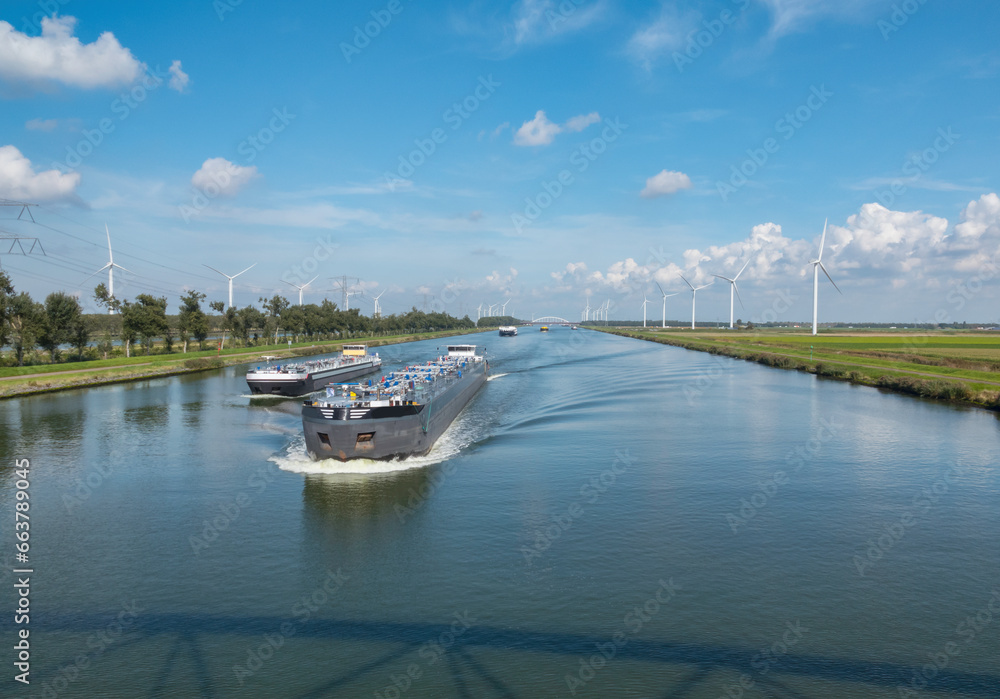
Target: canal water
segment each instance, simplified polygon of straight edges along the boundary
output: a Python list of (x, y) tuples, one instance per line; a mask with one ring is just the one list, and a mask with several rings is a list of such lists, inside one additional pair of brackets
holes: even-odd
[[(4, 697), (637, 697), (687, 698), (1000, 697), (1000, 426), (995, 415), (592, 331), (555, 327), (548, 334), (524, 327), (518, 337), (462, 336), (487, 348), (493, 376), (428, 456), (400, 463), (312, 463), (304, 454), (298, 400), (257, 402), (247, 396), (246, 367), (0, 402), (0, 584), (0, 687)], [(16, 458), (30, 460), (30, 686), (16, 682), (18, 578), (15, 551)], [(386, 369), (431, 358), (446, 341), (431, 340), (380, 348)]]

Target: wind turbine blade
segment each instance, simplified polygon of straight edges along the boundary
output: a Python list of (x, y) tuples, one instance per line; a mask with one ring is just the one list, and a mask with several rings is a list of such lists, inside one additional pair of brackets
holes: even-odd
[(125, 272), (134, 273), (127, 269), (115, 263), (109, 263), (109, 266), (112, 266), (120, 269)]
[(669, 295), (664, 295), (665, 298), (668, 298), (679, 294), (681, 292), (676, 292)]
[(255, 266), (258, 263), (254, 263), (249, 267), (243, 270), (237, 274), (232, 276), (232, 278), (236, 278)]
[(736, 294), (736, 295), (740, 302), (742, 308), (745, 310), (745, 307), (742, 301), (742, 299), (739, 292), (738, 287), (734, 280), (733, 284), (733, 288)]
[(109, 251), (109, 261), (110, 259), (113, 263), (113, 255), (110, 240), (110, 235), (108, 227), (106, 222), (106, 234), (108, 243)]
[(658, 289), (665, 298), (666, 296), (659, 284), (654, 279), (654, 282), (656, 285)]
[(824, 249), (825, 243), (825, 237), (827, 229), (827, 225), (828, 219), (826, 219), (824, 223), (824, 227), (821, 238), (821, 242), (817, 262), (821, 261)]
[(288, 282), (285, 280), (280, 280), (287, 284), (293, 287), (300, 290), (305, 287), (300, 287), (291, 283), (292, 282)]
[(98, 274), (106, 270), (111, 264), (111, 262), (100, 269), (96, 271), (83, 280), (82, 284)]
[(824, 273), (828, 279), (834, 286), (838, 292), (842, 294), (842, 292), (833, 280), (827, 271), (824, 265), (820, 262), (817, 263)]
[(682, 275), (680, 275), (683, 281), (693, 290), (694, 290), (694, 288), (688, 280)]
[(316, 276), (307, 282), (301, 287), (304, 288), (310, 284), (317, 279), (319, 275), (316, 275)]
[(731, 283), (735, 283), (735, 278), (731, 279), (717, 274), (713, 274), (714, 277), (720, 278), (725, 280)]
[(731, 281), (735, 282), (749, 264), (752, 259), (753, 259), (751, 255), (751, 258), (748, 259), (740, 270), (734, 277)]
[(210, 269), (218, 273), (222, 276), (229, 278), (229, 276), (213, 267), (210, 266), (206, 264), (202, 265), (205, 266)]

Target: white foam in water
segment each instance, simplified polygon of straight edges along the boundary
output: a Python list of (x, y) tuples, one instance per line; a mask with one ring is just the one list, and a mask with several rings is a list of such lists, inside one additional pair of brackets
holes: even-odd
[(358, 459), (342, 462), (335, 459), (311, 461), (306, 450), (304, 435), (298, 434), (283, 453), (272, 456), (268, 460), (276, 464), (283, 470), (310, 475), (325, 474), (354, 474), (371, 475), (389, 473), (424, 467), (444, 461), (458, 454), (462, 449), (473, 441), (472, 425), (467, 425), (463, 415), (455, 421), (437, 441), (429, 453), (422, 456), (412, 456), (405, 459), (387, 461), (364, 459)]
[(508, 373), (499, 373), (501, 374), (496, 374), (492, 375), (487, 378), (487, 381), (491, 381), (508, 375)]

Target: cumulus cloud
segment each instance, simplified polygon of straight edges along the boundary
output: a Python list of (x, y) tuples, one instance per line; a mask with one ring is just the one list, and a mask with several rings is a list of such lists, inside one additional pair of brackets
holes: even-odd
[(527, 121), (515, 132), (513, 141), (515, 145), (524, 146), (535, 146), (548, 145), (552, 143), (556, 135), (565, 131), (570, 132), (580, 132), (592, 124), (600, 121), (600, 115), (596, 112), (572, 117), (563, 125), (556, 124), (549, 120), (544, 110), (538, 110), (532, 120)]
[(69, 16), (43, 18), (41, 36), (33, 37), (17, 31), (8, 22), (0, 21), (0, 77), (11, 82), (34, 84), (41, 83), (58, 83), (83, 89), (106, 88), (129, 84), (140, 76), (144, 67), (127, 48), (123, 47), (111, 32), (103, 32), (94, 43), (85, 44), (73, 35), (77, 19)]
[(587, 265), (583, 262), (575, 263), (571, 262), (566, 265), (564, 269), (560, 271), (550, 273), (550, 276), (558, 282), (562, 282), (568, 277), (578, 277), (587, 271)]
[(185, 92), (190, 82), (190, 76), (182, 70), (182, 65), (180, 60), (174, 60), (169, 68), (169, 73), (171, 77), (168, 84), (170, 88), (175, 90), (180, 93)]
[(521, 146), (531, 146), (548, 145), (553, 141), (556, 135), (562, 131), (560, 126), (550, 121), (543, 110), (538, 110), (532, 120), (524, 122), (514, 135), (514, 144)]
[(72, 201), (78, 200), (76, 189), (82, 179), (79, 173), (63, 173), (54, 169), (36, 173), (30, 161), (13, 145), (0, 146), (0, 197), (18, 200), (41, 201), (55, 201), (59, 200)]
[(655, 198), (676, 193), (678, 191), (691, 188), (692, 184), (689, 176), (683, 172), (675, 171), (669, 171), (665, 169), (659, 173), (647, 179), (645, 187), (640, 193), (640, 196), (644, 198)]
[(234, 196), (253, 180), (259, 176), (256, 166), (237, 166), (223, 157), (206, 159), (199, 170), (195, 172), (191, 179), (192, 185), (206, 193), (212, 196)]

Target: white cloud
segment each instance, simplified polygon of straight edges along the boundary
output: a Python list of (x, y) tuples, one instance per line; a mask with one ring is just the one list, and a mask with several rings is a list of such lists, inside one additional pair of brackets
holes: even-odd
[(190, 82), (190, 76), (182, 70), (182, 65), (180, 60), (174, 60), (169, 68), (169, 72), (171, 76), (169, 83), (169, 87), (180, 93), (185, 92)]
[(515, 45), (536, 44), (551, 40), (562, 35), (582, 30), (598, 19), (604, 11), (603, 2), (591, 2), (584, 5), (571, 2), (557, 2), (553, 0), (519, 0), (512, 9), (513, 41)]
[(626, 46), (626, 52), (648, 71), (654, 62), (664, 54), (684, 48), (687, 35), (697, 27), (696, 21), (700, 15), (692, 12), (680, 15), (673, 6), (664, 3), (657, 17), (637, 30), (629, 40)]
[(550, 121), (543, 110), (538, 110), (532, 120), (524, 122), (515, 134), (513, 142), (517, 145), (524, 146), (531, 146), (548, 145), (553, 141), (556, 135), (563, 130), (560, 126)]
[(655, 198), (675, 193), (678, 191), (691, 188), (692, 184), (689, 176), (683, 172), (675, 171), (669, 171), (665, 169), (656, 175), (647, 179), (645, 188), (641, 191), (640, 196), (644, 198)]
[(36, 118), (25, 123), (25, 128), (29, 130), (34, 130), (48, 132), (53, 131), (58, 125), (58, 119), (49, 119), (45, 120)]
[(55, 169), (36, 173), (30, 161), (14, 145), (0, 146), (0, 197), (21, 200), (35, 201), (78, 200), (75, 191), (81, 180), (79, 172), (63, 173)]
[(32, 37), (17, 31), (7, 22), (0, 21), (0, 77), (9, 81), (27, 83), (54, 82), (85, 89), (106, 88), (129, 84), (139, 77), (144, 67), (127, 48), (123, 47), (111, 32), (103, 32), (94, 43), (84, 44), (73, 35), (77, 19), (71, 16), (42, 18), (42, 36)]
[[(552, 143), (556, 135), (565, 132), (580, 132), (592, 124), (601, 121), (598, 112), (571, 117), (563, 126), (549, 121), (544, 110), (538, 110), (532, 120), (527, 121), (515, 132), (513, 141), (515, 145), (524, 146), (535, 146), (548, 145)], [(501, 127), (507, 127), (505, 122)], [(495, 134), (501, 131), (499, 127)]]
[(887, 9), (884, 0), (840, 0), (834, 3), (827, 0), (762, 0), (771, 11), (773, 18), (769, 36), (774, 39), (786, 35), (806, 30), (816, 21), (825, 16), (846, 19), (863, 19), (870, 16), (875, 11), (883, 11)]
[(589, 114), (576, 116), (569, 119), (564, 126), (565, 130), (572, 132), (577, 132), (582, 131), (590, 125), (596, 123), (600, 122), (600, 117), (598, 112), (593, 112)]
[(255, 178), (259, 176), (256, 166), (238, 166), (224, 158), (218, 157), (206, 160), (201, 167), (191, 178), (192, 185), (212, 196), (234, 196)]

